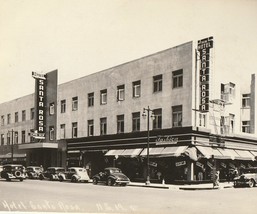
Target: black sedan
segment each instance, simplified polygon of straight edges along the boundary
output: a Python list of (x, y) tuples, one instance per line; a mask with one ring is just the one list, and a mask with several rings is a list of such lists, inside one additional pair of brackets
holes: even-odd
[(122, 172), (119, 168), (111, 167), (107, 167), (109, 168), (105, 168), (104, 171), (97, 174), (92, 178), (93, 180), (93, 184), (102, 183), (104, 183), (108, 185), (108, 186), (117, 185), (126, 186), (130, 181), (128, 177), (124, 174)]

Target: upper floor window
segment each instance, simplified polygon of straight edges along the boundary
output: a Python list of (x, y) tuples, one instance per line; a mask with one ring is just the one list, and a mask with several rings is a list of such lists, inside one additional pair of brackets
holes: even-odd
[(162, 91), (162, 75), (156, 75), (158, 76), (154, 76), (153, 79), (153, 92), (158, 92)]
[(179, 106), (173, 106), (172, 109), (172, 127), (181, 127), (182, 125), (182, 105), (177, 105)]
[(136, 81), (132, 83), (133, 85), (133, 97), (140, 97), (141, 95), (141, 81), (139, 80), (140, 81)]
[(229, 122), (230, 120), (229, 125), (230, 123), (229, 128), (229, 133), (234, 133), (235, 119), (235, 115), (233, 114), (229, 114)]
[(26, 119), (26, 110), (23, 110), (22, 113), (22, 121), (25, 121)]
[(18, 131), (15, 131), (14, 134), (14, 144), (18, 144)]
[(78, 97), (76, 96), (77, 97), (73, 97), (72, 100), (72, 111), (74, 111), (78, 110)]
[(88, 136), (93, 136), (94, 134), (94, 120), (88, 120)]
[(92, 92), (93, 93), (89, 93), (88, 96), (88, 107), (90, 107), (94, 106), (94, 93)]
[(1, 126), (4, 126), (5, 119), (3, 114), (1, 117)]
[(15, 123), (19, 122), (18, 121), (18, 112), (15, 112)]
[(30, 129), (30, 134), (29, 132), (30, 138), (30, 142), (35, 142), (35, 138), (31, 135), (34, 133), (34, 129)]
[(105, 90), (101, 90), (100, 93), (100, 103), (101, 105), (106, 104), (107, 104), (107, 89), (103, 89)]
[(121, 86), (117, 86), (117, 101), (121, 101), (125, 100), (125, 85), (119, 85)]
[(250, 94), (243, 94), (242, 97), (242, 108), (246, 108), (250, 107)]
[(49, 129), (49, 140), (54, 140), (55, 138), (55, 131), (54, 126), (50, 126)]
[(182, 87), (183, 85), (183, 71), (181, 68), (180, 70), (174, 71), (172, 72), (172, 76), (173, 88), (175, 88)]
[(66, 111), (66, 100), (61, 100), (61, 113), (65, 113)]
[(65, 124), (61, 124), (60, 127), (60, 139), (65, 139)]
[(73, 122), (75, 123), (72, 123), (72, 138), (77, 138), (78, 136), (78, 126), (77, 122)]
[(242, 132), (249, 133), (250, 133), (250, 121), (242, 121)]
[(49, 113), (50, 115), (54, 115), (55, 110), (54, 107), (54, 103), (50, 103), (49, 108)]
[(117, 115), (117, 133), (124, 133), (124, 115)]
[(10, 124), (11, 122), (11, 114), (7, 114), (7, 124)]
[(21, 141), (21, 143), (25, 143), (26, 141), (26, 131), (24, 129), (21, 134), (22, 134)]
[[(206, 114), (204, 113), (199, 113), (199, 126), (204, 127), (206, 127)], [(182, 117), (182, 111), (181, 113), (181, 119)]]
[(155, 109), (153, 112), (154, 116), (153, 125), (153, 129), (161, 129), (162, 127), (162, 109)]
[(1, 134), (1, 145), (4, 145), (4, 134)]
[(106, 117), (104, 118), (100, 118), (100, 135), (106, 135), (107, 133), (107, 118)]
[(36, 109), (32, 108), (30, 110), (30, 119), (33, 120), (35, 115), (35, 110)]
[(10, 132), (8, 132), (7, 135), (7, 145), (10, 145), (11, 140), (11, 136), (12, 137)]
[(136, 113), (132, 113), (132, 131), (135, 132), (136, 131), (140, 131), (140, 112), (134, 112)]

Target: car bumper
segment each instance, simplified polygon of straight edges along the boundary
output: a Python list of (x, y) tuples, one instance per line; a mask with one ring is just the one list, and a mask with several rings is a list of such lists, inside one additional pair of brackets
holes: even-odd
[(242, 186), (249, 186), (250, 181), (249, 180), (247, 181), (234, 181), (234, 185), (235, 187)]

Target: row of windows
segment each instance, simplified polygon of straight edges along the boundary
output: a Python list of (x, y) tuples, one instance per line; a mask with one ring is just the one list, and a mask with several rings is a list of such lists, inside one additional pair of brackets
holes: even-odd
[(31, 130), (26, 136), (26, 131), (24, 130), (22, 131), (21, 132), (21, 136), (20, 136), (18, 131), (9, 131), (5, 134), (1, 134), (1, 145), (5, 145), (6, 143), (6, 145), (17, 144), (21, 142), (22, 143), (26, 143), (28, 141), (27, 136), (28, 135), (30, 139), (28, 140), (33, 143), (34, 139), (30, 134), (33, 130)]
[[(14, 115), (14, 123), (16, 123), (20, 122), (19, 117), (19, 112), (15, 112)], [(26, 110), (22, 110), (21, 113), (21, 121), (26, 121), (27, 117), (26, 119)], [(11, 116), (10, 112), (8, 115), (7, 113), (6, 122), (7, 125), (12, 123)], [(35, 111), (34, 113), (34, 108), (31, 108), (30, 111), (30, 120), (33, 120), (34, 119)], [(1, 126), (4, 126), (5, 124), (5, 115), (1, 115)]]
[[(180, 70), (174, 71), (172, 73), (172, 82), (173, 88), (183, 87), (183, 71), (181, 68)], [(163, 75), (156, 75), (158, 76), (153, 76), (153, 91), (154, 93), (163, 91)], [(132, 93), (133, 98), (137, 98), (141, 96), (141, 80), (140, 80), (132, 82), (132, 83), (133, 95)], [(125, 84), (117, 86), (117, 101), (124, 101), (125, 99)], [(107, 89), (102, 89), (104, 90), (100, 90), (100, 105), (104, 105), (107, 104)], [(96, 93), (92, 92), (88, 94), (88, 107), (92, 107), (95, 103), (94, 102), (95, 94)], [(78, 98), (77, 96), (72, 98), (72, 111), (74, 111), (78, 110)], [(65, 113), (66, 111), (66, 100), (61, 100), (61, 113)]]

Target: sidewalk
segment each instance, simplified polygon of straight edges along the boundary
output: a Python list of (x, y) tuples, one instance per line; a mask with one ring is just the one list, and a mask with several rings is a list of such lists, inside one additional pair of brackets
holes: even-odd
[(212, 183), (202, 184), (183, 185), (164, 184), (152, 183), (149, 185), (145, 185), (145, 183), (135, 182), (129, 182), (131, 183), (127, 186), (143, 187), (148, 188), (158, 188), (162, 189), (179, 190), (217, 190), (227, 188), (232, 188), (233, 186), (233, 182), (227, 183), (229, 182), (220, 183), (219, 187), (217, 187), (213, 188), (213, 184)]

